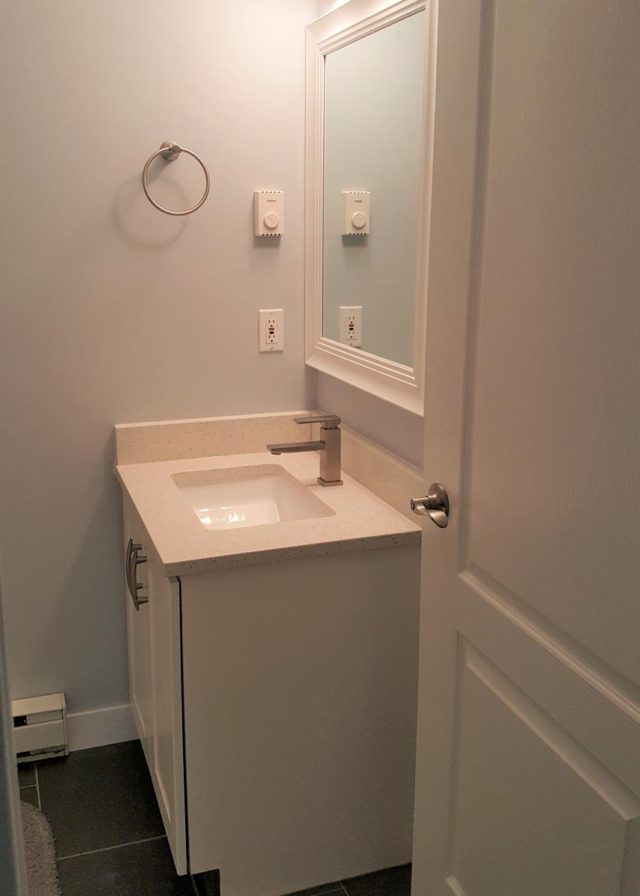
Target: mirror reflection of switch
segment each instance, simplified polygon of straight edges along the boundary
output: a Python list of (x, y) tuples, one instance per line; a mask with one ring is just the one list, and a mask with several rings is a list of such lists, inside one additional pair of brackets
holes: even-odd
[(358, 229), (362, 229), (366, 225), (367, 221), (366, 215), (362, 212), (359, 211), (352, 214), (351, 218), (351, 222), (354, 228)]
[(264, 217), (264, 226), (270, 230), (274, 230), (279, 226), (280, 220), (278, 213), (273, 211), (267, 213)]

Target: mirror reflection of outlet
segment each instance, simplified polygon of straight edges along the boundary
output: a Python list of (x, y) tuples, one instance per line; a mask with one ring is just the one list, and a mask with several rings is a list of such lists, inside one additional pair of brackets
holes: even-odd
[(363, 306), (339, 306), (339, 342), (358, 348), (362, 346), (362, 316)]
[(261, 309), (259, 312), (259, 352), (282, 352), (284, 347), (283, 332), (283, 309)]

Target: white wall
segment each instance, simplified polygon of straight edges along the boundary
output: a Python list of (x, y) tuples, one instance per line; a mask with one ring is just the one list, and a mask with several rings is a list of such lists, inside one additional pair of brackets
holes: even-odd
[(323, 15), (343, 5), (349, 0), (318, 0), (318, 15)]
[[(425, 14), (423, 10), (329, 54), (325, 61), (323, 335), (339, 341), (339, 306), (352, 305), (363, 306), (362, 348), (368, 352), (413, 367), (413, 353), (418, 230), (422, 160), (423, 83), (425, 67)], [(342, 193), (346, 190), (362, 190), (371, 192), (371, 227), (368, 236), (342, 236), (344, 224)]]
[[(317, 13), (316, 0), (236, 0), (232, 2), (145, 0), (111, 4), (98, 0), (33, 0), (5, 5), (0, 36), (1, 205), (0, 396), (0, 542), (4, 545), (6, 621), (12, 697), (64, 689), (74, 711), (127, 701), (118, 490), (113, 475), (113, 422), (288, 409), (307, 405), (303, 356), (303, 186), (304, 27)], [(171, 219), (154, 210), (144, 198), (138, 180), (144, 160), (165, 139), (174, 139), (204, 156), (212, 173), (212, 194), (204, 208), (188, 219)], [(280, 244), (254, 242), (251, 231), (252, 189), (273, 186), (286, 190), (287, 232)], [(270, 356), (256, 353), (258, 307), (285, 308), (286, 353)], [(199, 185), (183, 157), (156, 184), (161, 200), (178, 204), (195, 199)]]
[(423, 467), (423, 418), (410, 412), (381, 400), (375, 396), (340, 381), (328, 375), (315, 372), (316, 385), (314, 406), (336, 413), (349, 426), (419, 469)]

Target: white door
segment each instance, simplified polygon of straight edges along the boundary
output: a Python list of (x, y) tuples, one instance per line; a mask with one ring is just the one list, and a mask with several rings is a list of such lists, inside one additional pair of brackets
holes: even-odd
[(640, 5), (634, 0), (492, 0), (445, 0), (439, 8), (435, 149), (427, 337), (425, 487), (437, 480), (447, 488), (451, 506), (447, 529), (426, 522), (423, 546), (420, 697), (413, 896), (637, 896), (640, 892), (640, 53)]

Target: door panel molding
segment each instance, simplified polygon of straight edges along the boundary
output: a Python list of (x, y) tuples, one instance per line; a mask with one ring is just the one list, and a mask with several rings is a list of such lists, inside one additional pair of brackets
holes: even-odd
[(604, 763), (632, 791), (640, 793), (640, 767), (638, 745), (640, 741), (640, 722), (637, 708), (625, 700), (585, 667), (581, 667), (571, 655), (555, 647), (549, 637), (527, 625), (522, 628), (512, 614), (506, 615), (474, 586), (470, 592), (461, 594), (455, 624), (462, 635), (493, 661), (513, 683), (580, 742), (589, 743), (592, 754)]
[(482, 570), (472, 566), (459, 577), (481, 599), (562, 663), (567, 669), (580, 677), (591, 687), (599, 691), (605, 699), (613, 703), (636, 724), (640, 726), (640, 688), (605, 664), (582, 645), (569, 638), (564, 631), (531, 609), (527, 603), (523, 605), (517, 597), (503, 588)]
[(481, 681), (534, 733), (626, 821), (640, 820), (640, 799), (626, 787), (575, 738), (523, 691), (516, 687), (510, 678), (467, 640), (462, 641), (464, 668), (470, 671)]
[(456, 896), (467, 896), (467, 894), (455, 877), (449, 877), (446, 881), (447, 886), (450, 892)]
[[(499, 893), (505, 891), (498, 885), (513, 887), (520, 873), (527, 875), (527, 868), (521, 865), (524, 856), (539, 885), (546, 880), (544, 866), (547, 848), (554, 851), (549, 861), (561, 862), (566, 848), (574, 863), (566, 870), (571, 886), (590, 886), (586, 893), (617, 892), (634, 895), (640, 861), (640, 798), (621, 783), (615, 775), (511, 680), (499, 667), (466, 638), (459, 639), (458, 717), (449, 812), (451, 819), (447, 884), (452, 893), (464, 893), (466, 884), (475, 892), (485, 893), (488, 879)], [(475, 834), (481, 819), (487, 823), (486, 845), (498, 857), (504, 845), (491, 840), (491, 835), (515, 826), (518, 834), (512, 844), (517, 854), (513, 865), (508, 854), (500, 869), (483, 870)], [(578, 865), (582, 849), (603, 846), (595, 881)], [(521, 773), (531, 759), (537, 764), (538, 778), (528, 778)], [(484, 791), (492, 792), (504, 781), (503, 794), (493, 802), (483, 798)], [(514, 804), (510, 802), (509, 784), (521, 791)], [(539, 817), (550, 818), (549, 831), (538, 828)], [(522, 893), (534, 893), (535, 888), (522, 880)]]

